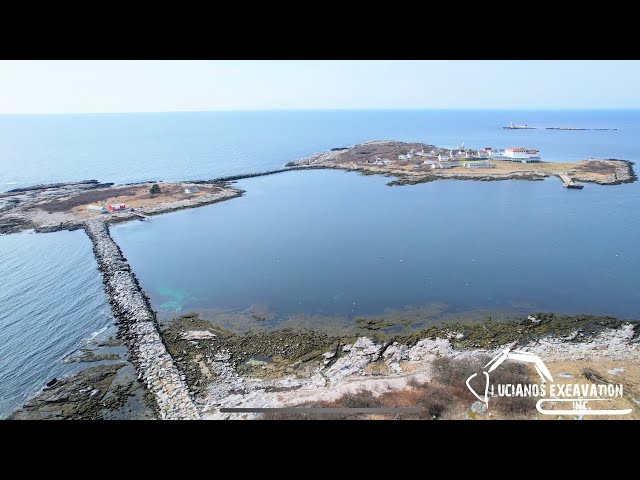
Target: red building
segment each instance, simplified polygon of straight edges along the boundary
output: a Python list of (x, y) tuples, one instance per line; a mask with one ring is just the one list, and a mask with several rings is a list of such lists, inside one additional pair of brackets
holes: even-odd
[(127, 208), (126, 204), (112, 204), (108, 206), (108, 210), (111, 212), (124, 210)]

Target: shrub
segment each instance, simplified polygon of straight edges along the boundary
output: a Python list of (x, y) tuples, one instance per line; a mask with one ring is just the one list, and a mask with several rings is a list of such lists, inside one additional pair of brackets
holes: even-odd
[(151, 195), (161, 193), (161, 189), (159, 185), (156, 183), (155, 185), (154, 183), (150, 189), (150, 193), (153, 194)]
[(444, 385), (463, 385), (468, 377), (473, 373), (481, 369), (486, 362), (483, 363), (484, 358), (471, 360), (469, 359), (452, 359), (448, 357), (438, 357), (433, 362), (433, 367), (434, 379), (438, 382)]

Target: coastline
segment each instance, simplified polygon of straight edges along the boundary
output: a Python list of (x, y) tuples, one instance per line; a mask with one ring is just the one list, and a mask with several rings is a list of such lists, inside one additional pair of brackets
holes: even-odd
[[(640, 326), (637, 322), (585, 315), (566, 316), (543, 313), (536, 313), (508, 322), (449, 323), (431, 327), (416, 333), (387, 335), (378, 333), (335, 335), (306, 330), (289, 329), (258, 333), (232, 334), (195, 315), (182, 315), (163, 330), (165, 342), (186, 377), (204, 419), (248, 419), (271, 418), (270, 414), (221, 412), (220, 408), (264, 408), (344, 406), (356, 396), (368, 398), (372, 405), (405, 398), (420, 391), (420, 384), (449, 395), (447, 413), (436, 417), (460, 419), (481, 416), (464, 386), (468, 366), (487, 357), (492, 357), (514, 341), (527, 351), (540, 355), (555, 373), (562, 373), (562, 379), (599, 377), (603, 382), (626, 381), (630, 389), (620, 405), (628, 406), (639, 393), (632, 387), (640, 374), (638, 340)], [(461, 370), (464, 378), (448, 384), (437, 376), (442, 361), (449, 362), (450, 373)], [(534, 407), (527, 409), (493, 418), (538, 418)], [(306, 418), (294, 413), (282, 418)], [(533, 372), (523, 371), (528, 377)]]
[(414, 151), (418, 149), (436, 152), (429, 155), (450, 155), (453, 151), (429, 145), (391, 141), (373, 141), (353, 146), (312, 155), (287, 164), (293, 166), (322, 167), (359, 172), (366, 175), (380, 175), (397, 177), (387, 185), (410, 185), (429, 182), (441, 179), (490, 181), (507, 180), (541, 180), (553, 176), (568, 175), (577, 181), (602, 185), (616, 185), (635, 182), (637, 178), (633, 168), (634, 161), (615, 159), (593, 159), (576, 162), (545, 162), (525, 163), (491, 159), (494, 168), (481, 169), (471, 169), (460, 165), (461, 161), (442, 161), (443, 165), (452, 164), (448, 168), (432, 169), (423, 160), (424, 156), (412, 157), (416, 160), (395, 160), (402, 156), (402, 152)]
[[(590, 160), (568, 163), (544, 162), (524, 164), (502, 160), (493, 160), (497, 168), (477, 171), (462, 167), (440, 170), (435, 170), (407, 161), (395, 161), (385, 165), (373, 165), (374, 158), (378, 158), (377, 148), (382, 148), (385, 154), (400, 152), (423, 145), (391, 141), (374, 141), (349, 147), (336, 148), (289, 162), (284, 167), (271, 170), (219, 177), (212, 179), (169, 183), (159, 182), (162, 186), (178, 192), (190, 185), (197, 185), (211, 191), (188, 195), (175, 194), (158, 205), (137, 207), (132, 211), (106, 214), (93, 214), (109, 224), (133, 220), (140, 220), (147, 217), (189, 208), (195, 208), (242, 196), (245, 192), (230, 185), (233, 181), (294, 171), (331, 169), (357, 172), (366, 175), (379, 175), (396, 178), (386, 184), (390, 186), (411, 185), (439, 180), (465, 180), (488, 181), (515, 180), (539, 181), (552, 176), (560, 178), (564, 175), (576, 181), (601, 185), (618, 185), (638, 181), (632, 161), (616, 159)], [(125, 199), (133, 199), (143, 197), (152, 181), (119, 185), (111, 183), (99, 183), (96, 179), (77, 182), (60, 183), (20, 188), (0, 193), (0, 234), (8, 234), (31, 229), (38, 233), (81, 229), (88, 217), (85, 210), (92, 202), (88, 200), (82, 203), (82, 198), (96, 196), (102, 199), (117, 199), (125, 192), (138, 191)], [(66, 202), (74, 206), (66, 210), (60, 208)], [(430, 144), (423, 148), (437, 148)], [(352, 160), (355, 155), (359, 157), (357, 161)], [(444, 152), (449, 150), (437, 149)]]
[[(148, 190), (150, 182), (117, 186), (90, 181), (30, 187), (0, 194), (0, 234), (32, 229), (39, 233), (83, 228), (92, 242), (107, 295), (118, 324), (119, 335), (126, 343), (138, 375), (154, 397), (154, 406), (160, 418), (238, 418), (218, 415), (217, 410), (220, 406), (272, 401), (269, 405), (285, 405), (335, 401), (355, 387), (372, 386), (370, 376), (382, 375), (390, 387), (385, 392), (407, 390), (413, 377), (416, 382), (430, 381), (435, 355), (471, 357), (494, 353), (527, 322), (506, 326), (507, 336), (496, 333), (488, 343), (464, 344), (468, 337), (453, 326), (417, 333), (410, 337), (385, 338), (378, 336), (339, 337), (310, 332), (274, 332), (254, 333), (255, 343), (203, 323), (194, 316), (186, 320), (201, 330), (187, 329), (161, 331), (147, 297), (108, 230), (108, 224), (143, 219), (149, 216), (207, 205), (242, 196), (244, 191), (230, 186), (228, 182), (296, 170), (334, 169), (397, 177), (387, 185), (406, 185), (445, 179), (489, 181), (514, 179), (541, 180), (555, 173), (520, 170), (507, 174), (478, 173), (414, 172), (404, 168), (380, 168), (340, 162), (340, 156), (357, 146), (307, 157), (276, 170), (170, 184), (162, 183), (162, 187), (180, 189), (190, 183), (212, 188), (197, 196), (169, 201), (123, 213), (82, 217), (81, 213), (55, 215), (37, 213), (39, 207), (74, 200), (87, 192), (115, 194), (126, 189)], [(638, 361), (636, 328), (628, 322), (614, 321), (604, 333), (597, 332), (599, 340), (587, 349), (589, 355), (605, 352), (613, 359)], [(609, 185), (637, 181), (631, 162), (623, 160), (606, 160), (604, 164), (614, 169), (614, 173), (574, 172), (575, 180)], [(570, 344), (581, 327), (576, 326), (576, 330), (539, 334), (537, 338), (520, 338), (528, 348), (538, 348), (540, 341), (550, 342), (555, 338), (564, 345)], [(272, 350), (284, 337), (307, 347), (294, 351)], [(246, 351), (251, 346), (269, 345), (269, 349), (257, 350), (253, 359), (238, 353), (241, 344)], [(265, 392), (286, 392), (306, 392), (298, 398), (293, 394), (286, 398), (265, 396)], [(70, 380), (59, 387), (80, 390), (87, 388), (85, 384)], [(608, 346), (612, 339), (621, 345), (622, 358)], [(273, 366), (262, 358), (275, 356), (284, 360)], [(272, 378), (263, 381), (263, 367), (274, 370)], [(306, 394), (316, 388), (329, 390), (324, 393)], [(73, 207), (78, 212), (87, 206), (81, 203)], [(366, 378), (350, 383), (353, 376)], [(113, 376), (114, 372), (107, 369), (104, 375)], [(348, 385), (342, 389), (331, 385)]]
[(159, 416), (164, 419), (198, 419), (199, 415), (193, 403), (190, 393), (183, 380), (184, 376), (177, 370), (172, 358), (168, 353), (158, 331), (155, 313), (151, 308), (148, 298), (141, 288), (135, 275), (124, 258), (120, 249), (110, 236), (107, 223), (98, 219), (85, 222), (85, 230), (94, 245), (94, 254), (103, 277), (104, 286), (114, 315), (117, 320), (119, 337), (125, 341), (129, 349), (131, 360), (138, 372), (138, 378), (142, 380), (149, 391), (153, 394)]
[[(306, 329), (282, 329), (258, 332), (232, 333), (192, 314), (184, 314), (161, 327), (162, 339), (191, 394), (200, 419), (469, 419), (477, 420), (508, 419), (588, 418), (640, 419), (638, 410), (627, 416), (594, 417), (578, 415), (543, 416), (535, 410), (535, 399), (512, 400), (493, 398), (489, 411), (469, 393), (464, 383), (469, 374), (515, 341), (519, 348), (540, 356), (553, 374), (555, 383), (594, 382), (601, 385), (624, 384), (624, 396), (615, 399), (615, 408), (634, 407), (640, 394), (640, 322), (603, 316), (534, 313), (505, 322), (486, 320), (473, 323), (447, 322), (415, 332), (388, 334), (378, 332), (338, 334)], [(91, 391), (104, 389), (104, 380), (111, 380), (120, 363), (87, 369), (48, 388), (9, 417), (13, 419), (53, 418), (124, 418), (122, 404), (131, 393), (131, 386), (115, 387), (115, 393), (104, 402), (91, 401)], [(396, 408), (416, 405), (416, 412), (389, 415), (360, 413), (305, 413), (295, 408), (378, 407)], [(510, 370), (517, 372), (497, 376), (497, 380), (533, 382), (536, 374), (533, 369), (510, 363)], [(294, 408), (286, 413), (223, 412), (221, 408)], [(154, 403), (147, 392), (147, 401), (152, 407)], [(46, 416), (53, 408), (57, 416)]]

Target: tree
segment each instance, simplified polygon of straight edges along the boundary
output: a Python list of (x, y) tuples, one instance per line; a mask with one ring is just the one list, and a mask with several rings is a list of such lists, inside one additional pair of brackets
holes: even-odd
[(150, 189), (150, 192), (153, 196), (153, 194), (161, 193), (161, 189), (159, 185), (156, 183), (155, 185), (154, 183)]

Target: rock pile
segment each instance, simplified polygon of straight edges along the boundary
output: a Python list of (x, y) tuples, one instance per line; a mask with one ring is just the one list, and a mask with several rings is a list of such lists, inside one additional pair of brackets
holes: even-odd
[(138, 372), (139, 377), (154, 396), (161, 419), (199, 419), (200, 415), (182, 375), (176, 367), (159, 334), (154, 313), (135, 276), (122, 254), (120, 249), (110, 235), (107, 224), (100, 219), (86, 221), (84, 229), (92, 241), (94, 253), (103, 276), (103, 281), (113, 312), (119, 323), (119, 333), (128, 345), (132, 361)]

